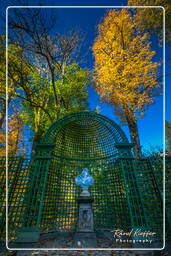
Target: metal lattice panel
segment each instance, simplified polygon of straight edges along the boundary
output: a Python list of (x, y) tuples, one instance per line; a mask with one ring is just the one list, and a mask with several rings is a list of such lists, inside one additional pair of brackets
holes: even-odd
[[(75, 184), (74, 179), (80, 172), (84, 166), (89, 166), (90, 169), (96, 183), (90, 188), (90, 192), (94, 200), (94, 205), (93, 203), (95, 227), (98, 229), (108, 229), (121, 227), (125, 227), (129, 228), (131, 225), (128, 206), (124, 186), (124, 182), (122, 174), (120, 171), (120, 165), (119, 161), (111, 163), (105, 160), (92, 162), (91, 165), (88, 161), (82, 162), (75, 162), (75, 160), (69, 160), (61, 162), (61, 158), (53, 158), (49, 170), (49, 177), (47, 183), (47, 188), (45, 192), (44, 205), (42, 215), (42, 223), (41, 221), (42, 228), (46, 228), (49, 230), (75, 230), (78, 215), (77, 202), (76, 200), (80, 193), (80, 189)], [(124, 211), (127, 216), (119, 214)]]
[[(9, 228), (8, 235), (10, 239), (16, 238), (16, 230), (22, 226), (23, 220), (25, 216), (25, 211), (27, 208), (26, 195), (30, 187), (30, 173), (29, 164), (30, 160), (22, 157), (10, 157), (7, 162), (8, 172), (8, 208), (7, 206), (8, 212), (8, 222)], [(6, 159), (2, 157), (0, 160), (0, 198), (1, 202), (0, 213), (0, 229), (1, 239), (5, 241), (6, 208)]]
[[(152, 230), (158, 234), (162, 234), (161, 233), (163, 229), (163, 198), (161, 192), (163, 188), (162, 182), (163, 168), (163, 164), (161, 161), (160, 166), (160, 184), (157, 184), (155, 174), (157, 177), (157, 173), (155, 173), (153, 168), (154, 168), (151, 164), (151, 162), (148, 158), (146, 159), (137, 160), (136, 163), (137, 178), (140, 192), (142, 199), (142, 203), (145, 214), (147, 227), (148, 226), (150, 226)], [(156, 164), (158, 164), (157, 161)]]

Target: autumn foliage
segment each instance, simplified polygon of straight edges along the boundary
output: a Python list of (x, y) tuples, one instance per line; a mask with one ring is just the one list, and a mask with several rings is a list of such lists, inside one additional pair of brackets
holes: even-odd
[[(166, 42), (168, 42), (171, 46), (171, 28), (170, 30), (171, 24), (171, 4), (170, 0), (128, 0), (128, 5), (131, 6), (152, 6), (154, 7), (146, 8), (134, 8), (134, 11), (136, 11), (136, 20), (139, 24), (140, 26), (144, 28), (152, 34), (158, 37), (160, 44), (163, 40), (163, 31), (164, 23), (163, 19), (165, 15), (165, 30)], [(155, 9), (154, 6), (158, 6)]]
[(19, 112), (16, 112), (8, 116), (8, 130), (6, 130), (6, 121), (4, 122), (2, 127), (0, 131), (0, 156), (5, 156), (6, 154), (6, 132), (8, 132), (8, 141), (7, 139), (8, 147), (8, 155), (11, 156), (15, 156), (17, 152), (17, 154), (25, 155), (25, 149), (23, 139), (23, 125), (22, 120), (20, 117)]
[(95, 61), (95, 87), (102, 100), (112, 104), (114, 107), (116, 115), (117, 114), (126, 121), (129, 127), (132, 141), (137, 147), (136, 152), (137, 156), (140, 152), (140, 146), (138, 137), (137, 122), (137, 117), (142, 115), (147, 105), (153, 103), (154, 90), (160, 87), (156, 79), (157, 75), (157, 69), (159, 65), (157, 62), (153, 62), (152, 59), (155, 54), (155, 52), (151, 50), (148, 35), (147, 33), (142, 33), (142, 28), (140, 31), (133, 17), (126, 8), (121, 10), (110, 10), (104, 19), (103, 23), (98, 26), (98, 35), (93, 46), (93, 50)]

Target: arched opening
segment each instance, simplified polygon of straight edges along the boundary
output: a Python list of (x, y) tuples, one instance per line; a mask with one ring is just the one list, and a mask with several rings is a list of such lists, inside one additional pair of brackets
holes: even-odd
[[(109, 119), (101, 115), (94, 112), (82, 112), (69, 115), (53, 124), (48, 130), (41, 143), (53, 143), (55, 145), (51, 154), (51, 159), (48, 171), (48, 175), (44, 197), (42, 212), (41, 225), (42, 229), (55, 230), (74, 230), (76, 226), (78, 216), (77, 209), (77, 199), (80, 193), (79, 187), (75, 185), (75, 177), (86, 167), (89, 169), (95, 181), (94, 185), (90, 188), (90, 192), (94, 200), (93, 208), (94, 212), (95, 229), (109, 229), (123, 227), (131, 227), (131, 222), (126, 193), (124, 178), (120, 161), (118, 161), (119, 153), (118, 148), (118, 144), (124, 145), (129, 143), (124, 133), (116, 123)], [(127, 154), (132, 154), (128, 146)]]

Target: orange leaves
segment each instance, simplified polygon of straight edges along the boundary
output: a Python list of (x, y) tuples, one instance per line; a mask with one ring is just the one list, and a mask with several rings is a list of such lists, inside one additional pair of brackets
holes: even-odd
[[(11, 115), (8, 120), (8, 151), (9, 155), (16, 155), (17, 152), (22, 152), (24, 155), (24, 147), (22, 147), (21, 142), (22, 140), (23, 124), (20, 117), (18, 112)], [(0, 131), (0, 156), (5, 156), (6, 152), (6, 138), (5, 133), (6, 135), (5, 123), (3, 123), (3, 126), (1, 130)]]
[(124, 113), (125, 106), (133, 112), (133, 116), (137, 110), (143, 110), (144, 106), (152, 103), (152, 92), (154, 88), (159, 87), (156, 81), (157, 69), (159, 65), (158, 63), (152, 61), (155, 52), (150, 49), (150, 44), (147, 33), (141, 34), (134, 18), (126, 9), (121, 10), (110, 10), (104, 19), (103, 23), (98, 26), (98, 35), (93, 46), (93, 52), (95, 59), (95, 87), (97, 91), (105, 101), (111, 102), (115, 107), (115, 109), (122, 108)]

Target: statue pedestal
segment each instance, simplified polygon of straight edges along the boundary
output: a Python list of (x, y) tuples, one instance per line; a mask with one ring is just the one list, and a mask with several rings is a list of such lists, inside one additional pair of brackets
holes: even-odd
[(79, 215), (77, 227), (77, 230), (75, 234), (73, 247), (76, 248), (96, 248), (97, 246), (97, 242), (96, 235), (94, 231), (93, 212), (92, 207), (93, 199), (90, 197), (85, 196), (81, 196), (78, 200), (79, 210)]
[(93, 216), (92, 205), (93, 199), (89, 197), (85, 197), (83, 196), (78, 199), (79, 211), (79, 216), (78, 221), (77, 232), (94, 232), (94, 227)]

